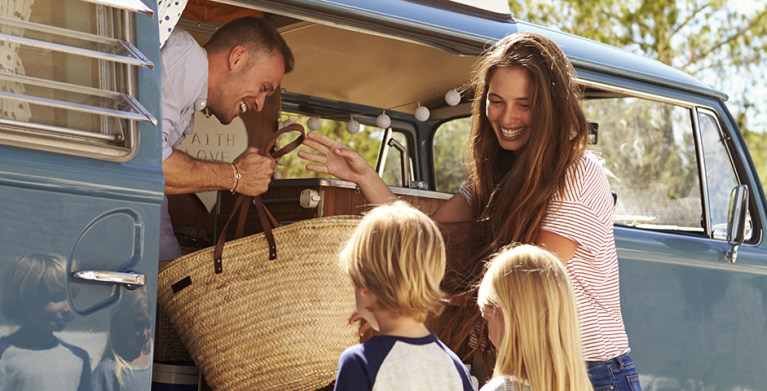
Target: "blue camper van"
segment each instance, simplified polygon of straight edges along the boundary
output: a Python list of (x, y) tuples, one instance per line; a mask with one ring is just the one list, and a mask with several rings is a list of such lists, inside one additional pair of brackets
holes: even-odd
[[(369, 149), (366, 155), (394, 192), (426, 212), (433, 211), (464, 183), (460, 147), (469, 130), (470, 94), (465, 89), (477, 56), (491, 43), (513, 32), (535, 32), (549, 37), (561, 47), (572, 62), (584, 92), (583, 108), (594, 128), (592, 146), (602, 157), (616, 199), (614, 227), (620, 265), (622, 311), (643, 390), (764, 390), (762, 353), (767, 351), (767, 245), (764, 234), (767, 203), (747, 146), (726, 104), (728, 96), (671, 67), (602, 44), (515, 19), (504, 0), (190, 0), (175, 28), (185, 28), (202, 44), (227, 16), (253, 15), (267, 18), (284, 36), (296, 56), (296, 68), (284, 78), (278, 106), (283, 120), (305, 123), (316, 116), (325, 130), (356, 121), (361, 130), (347, 139)], [(155, 0), (5, 0), (0, 8), (0, 228), (0, 363), (12, 356), (14, 364), (35, 376), (28, 384), (47, 390), (74, 389), (111, 357), (115, 333), (125, 332), (141, 360), (137, 387), (149, 390), (159, 357), (150, 347), (156, 335), (159, 218), (164, 186), (161, 165), (161, 71), (157, 5)], [(282, 224), (320, 216), (362, 213), (366, 203), (353, 184), (331, 178), (315, 178), (294, 166), (303, 164), (290, 155), (282, 160), (264, 200)], [(232, 202), (228, 192), (171, 197), (170, 213), (184, 251), (206, 247), (218, 235)], [(220, 160), (237, 156), (230, 148), (243, 148), (254, 135), (246, 121), (224, 128), (203, 120), (181, 147), (196, 157)], [(26, 324), (46, 325), (47, 340), (35, 340), (27, 353), (7, 343)], [(376, 117), (385, 112), (392, 121), (384, 130), (376, 126)], [(0, 369), (0, 389), (7, 389), (11, 375)]]

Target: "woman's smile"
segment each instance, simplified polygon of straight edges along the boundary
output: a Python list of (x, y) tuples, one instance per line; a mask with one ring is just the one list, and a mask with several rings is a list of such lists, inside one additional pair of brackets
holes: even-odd
[(501, 131), (504, 137), (509, 138), (513, 138), (517, 137), (522, 134), (522, 133), (527, 127), (512, 128), (508, 128), (500, 127)]
[(495, 133), (501, 148), (512, 151), (518, 150), (524, 146), (529, 138), (532, 119), (532, 113), (530, 107), (530, 99), (528, 95), (529, 77), (524, 69), (517, 67), (500, 67), (495, 70), (488, 83), (488, 93), (486, 103), (486, 115)]

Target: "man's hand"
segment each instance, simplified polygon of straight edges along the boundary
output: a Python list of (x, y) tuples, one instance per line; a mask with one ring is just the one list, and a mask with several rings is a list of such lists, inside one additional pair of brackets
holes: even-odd
[(253, 147), (249, 147), (233, 161), (241, 177), (235, 189), (235, 192), (250, 196), (257, 196), (267, 191), (270, 182), (276, 166), (275, 160), (270, 157), (260, 155), (257, 148)]
[[(213, 190), (231, 190), (235, 183), (235, 174), (231, 163), (202, 161), (191, 157), (182, 151), (174, 150), (172, 154), (163, 162), (162, 167), (165, 178), (165, 194), (182, 194)], [(236, 186), (236, 192), (251, 196), (260, 195), (266, 191), (271, 180), (276, 164), (273, 158), (259, 155), (257, 148), (249, 147), (233, 162), (241, 176)]]

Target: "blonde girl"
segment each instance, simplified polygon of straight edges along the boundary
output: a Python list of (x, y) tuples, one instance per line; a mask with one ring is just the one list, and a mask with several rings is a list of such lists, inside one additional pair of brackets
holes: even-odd
[(492, 378), (481, 391), (524, 390), (544, 390), (555, 391), (588, 390), (592, 389), (582, 356), (578, 327), (577, 310), (573, 293), (566, 270), (556, 257), (547, 251), (531, 245), (522, 245), (500, 252), (489, 264), (478, 291), (478, 305), (483, 317), (487, 322), (489, 337), (496, 349), (496, 360)]

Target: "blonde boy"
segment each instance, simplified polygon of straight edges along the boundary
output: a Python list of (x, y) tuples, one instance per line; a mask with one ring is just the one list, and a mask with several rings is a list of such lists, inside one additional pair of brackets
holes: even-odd
[(357, 311), (380, 334), (363, 343), (348, 348), (340, 358), (335, 390), (462, 390), (469, 391), (473, 389), (468, 371), (456, 355), (425, 327), (424, 322), (430, 313), (437, 315), (441, 312), (444, 295), (439, 286), (445, 271), (445, 246), (439, 230), (433, 221), (423, 213), (403, 202), (397, 202), (390, 205), (379, 206), (364, 217), (339, 257), (355, 288)]
[(13, 390), (90, 390), (91, 367), (89, 354), (85, 350), (64, 341), (54, 334), (62, 331), (75, 316), (67, 300), (67, 260), (58, 254), (32, 254), (11, 258), (6, 264), (0, 284), (0, 306), (6, 319), (19, 325), (17, 329), (10, 335), (0, 337), (0, 391)]

